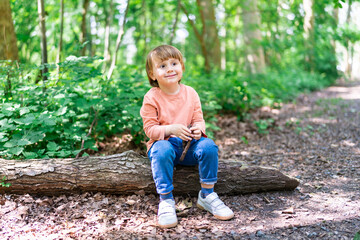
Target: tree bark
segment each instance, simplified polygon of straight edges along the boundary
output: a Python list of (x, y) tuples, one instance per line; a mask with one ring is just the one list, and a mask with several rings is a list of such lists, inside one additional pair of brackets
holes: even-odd
[[(347, 41), (347, 45), (345, 57), (346, 56), (345, 62), (346, 61), (345, 73), (349, 76), (350, 80), (352, 77), (352, 64), (353, 56), (352, 51), (353, 53), (353, 48), (352, 44), (348, 39)], [(351, 18), (352, 4), (353, 0), (348, 0), (348, 6), (346, 18), (346, 23), (349, 27)]]
[(244, 40), (246, 47), (247, 45), (246, 52), (246, 61), (248, 69), (251, 73), (259, 73), (264, 72), (266, 66), (265, 63), (264, 51), (260, 43), (262, 39), (260, 28), (261, 21), (260, 20), (260, 15), (257, 6), (257, 0), (242, 0), (242, 16), (244, 36)]
[[(105, 20), (105, 28), (104, 47), (104, 70), (105, 70), (109, 67), (111, 59), (110, 52), (110, 30), (112, 22), (112, 18), (113, 4), (112, 0), (111, 0), (108, 4), (106, 0), (103, 0), (102, 3), (104, 8)], [(106, 5), (109, 4), (109, 6)]]
[[(31, 194), (54, 195), (66, 194), (80, 192), (101, 192), (113, 194), (133, 194), (142, 190), (146, 193), (155, 193), (155, 186), (153, 181), (149, 159), (132, 151), (128, 151), (123, 153), (104, 157), (84, 157), (76, 159), (71, 158), (63, 159), (33, 160), (22, 161), (18, 160), (8, 160), (0, 159), (0, 177), (7, 176), (6, 183), (11, 183), (10, 187), (0, 187), (0, 193), (11, 193), (22, 194), (27, 193)], [(286, 190), (293, 190), (298, 186), (299, 182), (295, 179), (287, 176), (275, 169), (260, 167), (247, 167), (241, 162), (230, 160), (219, 160), (218, 182), (214, 189), (220, 194), (224, 194), (231, 195), (267, 191)], [(184, 195), (188, 194), (196, 196), (200, 188), (198, 171), (197, 167), (184, 167), (180, 166), (174, 171), (174, 181), (175, 193)]]
[[(84, 0), (83, 2), (82, 19), (81, 26), (81, 30), (80, 41), (82, 45), (86, 42), (87, 31), (87, 27), (86, 20), (89, 4), (90, 0)], [(85, 56), (86, 48), (86, 46), (83, 46), (83, 48), (81, 50), (81, 56)]]
[[(60, 3), (60, 32), (59, 41), (58, 52), (56, 62), (57, 63), (61, 62), (61, 57), (63, 41), (63, 29), (64, 11), (64, 0), (61, 0)], [(60, 71), (60, 67), (61, 66), (57, 65), (57, 72), (59, 76)]]
[(113, 56), (111, 64), (109, 71), (107, 75), (107, 79), (110, 79), (115, 68), (117, 60), (117, 54), (121, 44), (123, 38), (125, 25), (127, 19), (127, 15), (129, 10), (130, 0), (127, 1), (127, 6), (125, 11), (123, 21), (118, 32), (118, 34), (116, 42), (116, 47), (114, 53), (112, 54)]
[(194, 31), (194, 33), (200, 44), (201, 49), (204, 59), (204, 67), (206, 72), (210, 72), (211, 70), (210, 64), (207, 47), (206, 47), (203, 35), (197, 30), (195, 23), (190, 17), (184, 5), (180, 3), (181, 8), (187, 17), (189, 22), (192, 27)]
[(19, 60), (18, 54), (17, 39), (14, 28), (13, 21), (11, 13), (11, 9), (9, 0), (0, 0), (0, 13), (1, 11), (0, 18), (0, 60)]
[(201, 17), (202, 25), (202, 36), (204, 40), (208, 55), (211, 69), (216, 68), (221, 69), (221, 53), (220, 44), (217, 27), (216, 25), (215, 12), (212, 0), (197, 0), (197, 3)]
[(308, 66), (308, 70), (313, 70), (314, 68), (314, 50), (315, 46), (314, 31), (315, 18), (314, 11), (314, 0), (303, 0), (304, 9), (305, 13), (304, 22), (304, 32), (305, 30), (304, 44), (306, 52), (305, 55), (305, 62), (307, 62), (309, 67)]
[(181, 0), (178, 0), (177, 3), (177, 8), (175, 16), (174, 25), (173, 23), (172, 31), (170, 37), (169, 44), (172, 45), (173, 43), (174, 38), (176, 33), (177, 24), (178, 22), (180, 9), (181, 7)]
[(41, 43), (42, 63), (44, 66), (44, 68), (42, 70), (42, 77), (44, 84), (43, 90), (45, 90), (45, 82), (47, 79), (48, 68), (44, 65), (48, 63), (47, 44), (46, 31), (45, 18), (44, 1), (42, 0), (38, 0), (38, 12), (40, 25)]

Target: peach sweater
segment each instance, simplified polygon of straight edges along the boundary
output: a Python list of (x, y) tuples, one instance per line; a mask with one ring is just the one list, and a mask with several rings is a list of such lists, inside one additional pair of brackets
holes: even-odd
[(143, 128), (146, 134), (150, 139), (147, 143), (147, 152), (156, 140), (167, 140), (171, 137), (176, 137), (172, 135), (167, 137), (165, 135), (165, 129), (166, 125), (177, 124), (182, 124), (186, 126), (191, 125), (198, 125), (202, 131), (204, 136), (206, 137), (205, 132), (205, 122), (204, 120), (199, 97), (196, 91), (191, 87), (181, 84), (180, 85), (180, 90), (177, 94), (171, 95), (164, 93), (160, 88), (156, 87), (151, 88), (145, 95), (143, 100), (143, 104), (140, 111), (140, 114), (143, 120)]

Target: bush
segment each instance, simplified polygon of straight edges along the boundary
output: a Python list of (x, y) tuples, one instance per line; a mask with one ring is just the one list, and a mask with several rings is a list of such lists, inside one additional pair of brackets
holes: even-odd
[[(18, 74), (12, 74), (10, 80), (12, 84), (11, 97), (5, 96), (5, 92), (0, 95), (2, 99), (0, 117), (0, 124), (2, 131), (0, 135), (0, 156), (7, 158), (39, 158), (62, 157), (74, 157), (81, 151), (87, 149), (97, 150), (95, 146), (96, 140), (101, 140), (107, 135), (124, 132), (129, 129), (135, 140), (138, 144), (144, 137), (142, 133), (142, 123), (139, 113), (143, 96), (146, 90), (139, 78), (144, 78), (137, 73), (137, 68), (130, 68), (125, 71), (122, 79), (105, 80), (99, 68), (98, 58), (72, 57), (60, 64), (62, 70), (58, 76), (49, 74), (48, 79), (44, 84), (40, 81), (36, 84), (31, 83), (36, 80), (30, 77), (38, 75), (33, 72), (39, 72), (43, 66), (23, 66), (19, 69), (3, 64), (1, 70), (3, 83), (11, 71), (18, 71)], [(51, 71), (55, 69), (56, 65), (48, 65)]]
[[(14, 66), (5, 61), (1, 61), (0, 76), (4, 91), (0, 93), (0, 125), (1, 129), (0, 138), (0, 156), (7, 158), (36, 158), (73, 157), (89, 149), (97, 151), (95, 141), (103, 141), (105, 137), (123, 133), (130, 133), (135, 143), (139, 145), (147, 138), (142, 129), (142, 120), (139, 113), (144, 95), (150, 87), (146, 79), (145, 73), (135, 66), (126, 66), (117, 70), (117, 75), (108, 81), (100, 70), (101, 62), (98, 58), (80, 57), (70, 57), (60, 64), (60, 73), (56, 74), (56, 65), (52, 64), (45, 65), (50, 69), (47, 81), (42, 81), (39, 72), (45, 66), (34, 66), (26, 65)], [(264, 74), (252, 75), (243, 75), (238, 72), (216, 72), (212, 74), (205, 74), (194, 69), (186, 70), (183, 83), (194, 87), (199, 93), (206, 123), (208, 136), (214, 138), (213, 132), (220, 129), (216, 126), (217, 119), (216, 115), (224, 113), (232, 113), (238, 115), (240, 119), (251, 109), (266, 105), (273, 106), (277, 103), (294, 99), (300, 92), (317, 90), (333, 83), (323, 75), (305, 72), (297, 69), (278, 71), (270, 70)], [(257, 122), (258, 128), (266, 131), (269, 122)]]

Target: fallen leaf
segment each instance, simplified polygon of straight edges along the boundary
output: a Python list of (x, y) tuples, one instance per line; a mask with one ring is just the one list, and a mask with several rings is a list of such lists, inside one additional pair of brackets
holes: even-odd
[(282, 211), (283, 214), (294, 214), (295, 212), (293, 207), (291, 207)]

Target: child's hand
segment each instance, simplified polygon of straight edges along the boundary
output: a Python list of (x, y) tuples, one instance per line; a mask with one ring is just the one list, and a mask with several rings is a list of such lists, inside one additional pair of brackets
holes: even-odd
[(172, 135), (174, 135), (185, 141), (191, 141), (192, 139), (192, 137), (191, 130), (185, 126), (181, 124), (175, 124), (171, 125), (168, 125), (166, 129), (166, 134), (167, 136)]
[(194, 127), (193, 125), (190, 129), (190, 130), (192, 133), (192, 137), (197, 140), (199, 140), (201, 138), (202, 134), (200, 127), (199, 128), (196, 124)]

